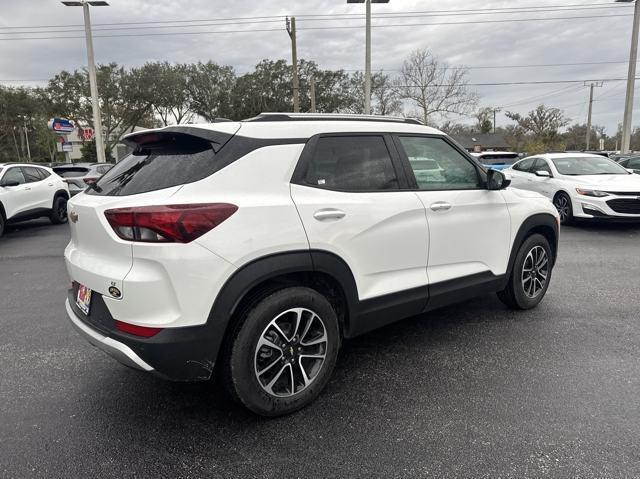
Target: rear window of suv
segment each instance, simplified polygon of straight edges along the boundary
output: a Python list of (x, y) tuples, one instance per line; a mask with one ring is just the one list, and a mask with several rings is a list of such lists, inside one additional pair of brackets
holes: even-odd
[(189, 135), (176, 133), (169, 135), (164, 135), (161, 140), (151, 143), (145, 143), (137, 147), (135, 151), (120, 161), (85, 192), (92, 195), (115, 196), (125, 196), (148, 192), (194, 182), (205, 178), (216, 171), (216, 155), (210, 141)]
[(57, 168), (53, 168), (54, 172), (59, 176), (65, 178), (79, 177), (86, 176), (90, 169), (81, 167), (59, 167)]

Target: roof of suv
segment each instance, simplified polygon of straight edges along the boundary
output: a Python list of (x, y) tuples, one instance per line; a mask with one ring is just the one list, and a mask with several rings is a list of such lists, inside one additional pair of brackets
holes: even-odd
[(261, 139), (298, 139), (305, 140), (317, 134), (326, 133), (365, 133), (369, 132), (422, 133), (444, 135), (441, 131), (425, 126), (414, 120), (395, 117), (333, 114), (316, 114), (262, 113), (256, 117), (239, 122), (223, 121), (213, 123), (186, 125), (179, 125), (150, 130), (144, 130), (127, 135), (124, 140), (167, 129), (174, 130), (178, 128), (184, 132), (189, 128), (210, 130), (232, 135), (237, 133), (242, 136)]

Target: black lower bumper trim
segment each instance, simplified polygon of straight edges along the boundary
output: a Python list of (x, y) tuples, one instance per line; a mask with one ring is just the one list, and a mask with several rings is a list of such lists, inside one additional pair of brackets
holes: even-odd
[(90, 314), (86, 316), (76, 304), (77, 286), (68, 292), (69, 303), (73, 311), (84, 323), (102, 334), (126, 345), (134, 351), (140, 358), (153, 367), (156, 373), (164, 378), (176, 381), (199, 381), (211, 379), (217, 353), (213, 345), (218, 343), (211, 338), (213, 330), (206, 325), (201, 326), (174, 328), (167, 328), (150, 338), (142, 338), (118, 331), (115, 326), (115, 322), (104, 302), (100, 294), (93, 292)]

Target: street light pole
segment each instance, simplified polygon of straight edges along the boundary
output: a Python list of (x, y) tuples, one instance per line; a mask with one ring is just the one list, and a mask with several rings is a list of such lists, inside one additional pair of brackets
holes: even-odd
[[(630, 149), (630, 145), (632, 122), (635, 83), (638, 43), (638, 37), (640, 26), (640, 1), (635, 1), (634, 16), (631, 42), (629, 66), (628, 71), (627, 85), (624, 114), (622, 136), (621, 153), (628, 153)], [(635, 0), (616, 0), (616, 2), (623, 3), (630, 3)]]
[(96, 70), (94, 60), (94, 56), (89, 6), (109, 6), (106, 1), (81, 0), (79, 1), (61, 1), (66, 6), (83, 6), (88, 64), (89, 80), (92, 103), (92, 107), (96, 146), (97, 159), (100, 164), (106, 162), (103, 134), (97, 85)]
[(365, 91), (364, 114), (368, 115), (371, 114), (371, 3), (387, 3), (391, 0), (347, 0), (347, 3), (366, 3), (366, 18), (365, 51), (365, 76), (364, 80), (365, 84), (364, 87)]

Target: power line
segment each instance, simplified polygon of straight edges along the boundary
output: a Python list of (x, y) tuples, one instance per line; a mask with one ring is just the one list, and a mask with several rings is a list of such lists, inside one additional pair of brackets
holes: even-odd
[[(610, 3), (589, 3), (585, 4), (553, 5), (540, 6), (510, 7), (474, 9), (414, 11), (406, 12), (388, 12), (380, 14), (373, 14), (372, 18), (388, 18), (421, 15), (430, 16), (457, 15), (462, 14), (468, 15), (485, 14), (496, 14), (525, 13), (529, 10), (535, 9), (536, 12), (545, 12), (621, 8), (628, 5), (615, 6)], [(257, 20), (256, 23), (265, 22), (281, 22), (287, 15), (282, 15), (235, 17), (208, 19), (200, 19), (153, 21), (105, 23), (94, 23), (93, 27), (108, 26), (137, 25), (147, 25), (173, 23), (218, 22), (226, 22), (252, 20)], [(337, 18), (348, 18), (359, 19), (364, 18), (364, 14), (354, 13), (335, 13), (331, 14), (295, 14), (296, 17), (310, 19), (324, 19), (331, 20)], [(26, 29), (76, 27), (83, 27), (83, 24), (71, 24), (63, 25), (57, 24), (55, 25), (42, 25), (30, 26), (26, 25), (16, 26), (0, 26), (0, 29)]]
[[(372, 28), (384, 28), (422, 26), (455, 25), (468, 24), (487, 24), (559, 20), (591, 19), (595, 19), (619, 17), (625, 17), (630, 16), (625, 14), (615, 14), (613, 15), (573, 16), (537, 18), (498, 20), (469, 21), (455, 22), (419, 23), (391, 24), (381, 25), (372, 25)], [(247, 33), (272, 32), (281, 32), (283, 29), (262, 29), (228, 30), (185, 32), (138, 33), (120, 34), (93, 35), (93, 38), (141, 37), (164, 36), (189, 35), (216, 34)], [(55, 36), (53, 37), (30, 37), (8, 38), (0, 38), (0, 41), (39, 40), (64, 39), (81, 39), (85, 36)], [(325, 30), (348, 29), (360, 29), (362, 26), (355, 25), (351, 26), (335, 26), (298, 28), (298, 30)], [(30, 32), (37, 34), (42, 32)]]
[[(595, 81), (613, 82), (614, 81), (626, 81), (628, 78), (610, 78), (606, 79), (601, 79), (571, 80), (555, 80), (533, 81), (505, 82), (470, 83), (465, 84), (468, 86), (504, 86), (527, 85), (559, 84), (571, 84)], [(430, 88), (439, 87), (447, 87), (456, 86), (449, 84), (435, 84), (426, 86)], [(396, 85), (397, 87), (404, 88), (420, 88), (420, 85)]]
[[(263, 18), (250, 19), (250, 18), (234, 21), (236, 19), (223, 19), (150, 22), (124, 23), (106, 28), (94, 28), (94, 32), (103, 31), (138, 30), (178, 28), (195, 28), (213, 26), (230, 26), (275, 23), (281, 22), (283, 18), (279, 17), (277, 19)], [(568, 8), (560, 10), (554, 10), (544, 9), (503, 12), (479, 11), (475, 13), (454, 13), (444, 14), (429, 13), (409, 15), (405, 12), (399, 13), (388, 13), (375, 15), (373, 19), (394, 19), (449, 16), (485, 15), (535, 13), (562, 11), (570, 11), (618, 8), (615, 4), (604, 7), (594, 7)], [(76, 25), (60, 25), (56, 27), (67, 29), (62, 30), (47, 30), (31, 31), (40, 28), (55, 28), (52, 26), (44, 26), (22, 27), (30, 29), (29, 31), (20, 31), (0, 32), (1, 35), (16, 34), (23, 34), (78, 33), (84, 32), (84, 29), (73, 30), (68, 29)], [(309, 17), (306, 21), (315, 22), (326, 22), (360, 20), (365, 18), (360, 14), (352, 18), (335, 18), (335, 16), (314, 18)], [(15, 29), (19, 27), (0, 27), (0, 29)], [(156, 24), (151, 26), (142, 26), (140, 25)], [(106, 27), (112, 24), (101, 24)]]

